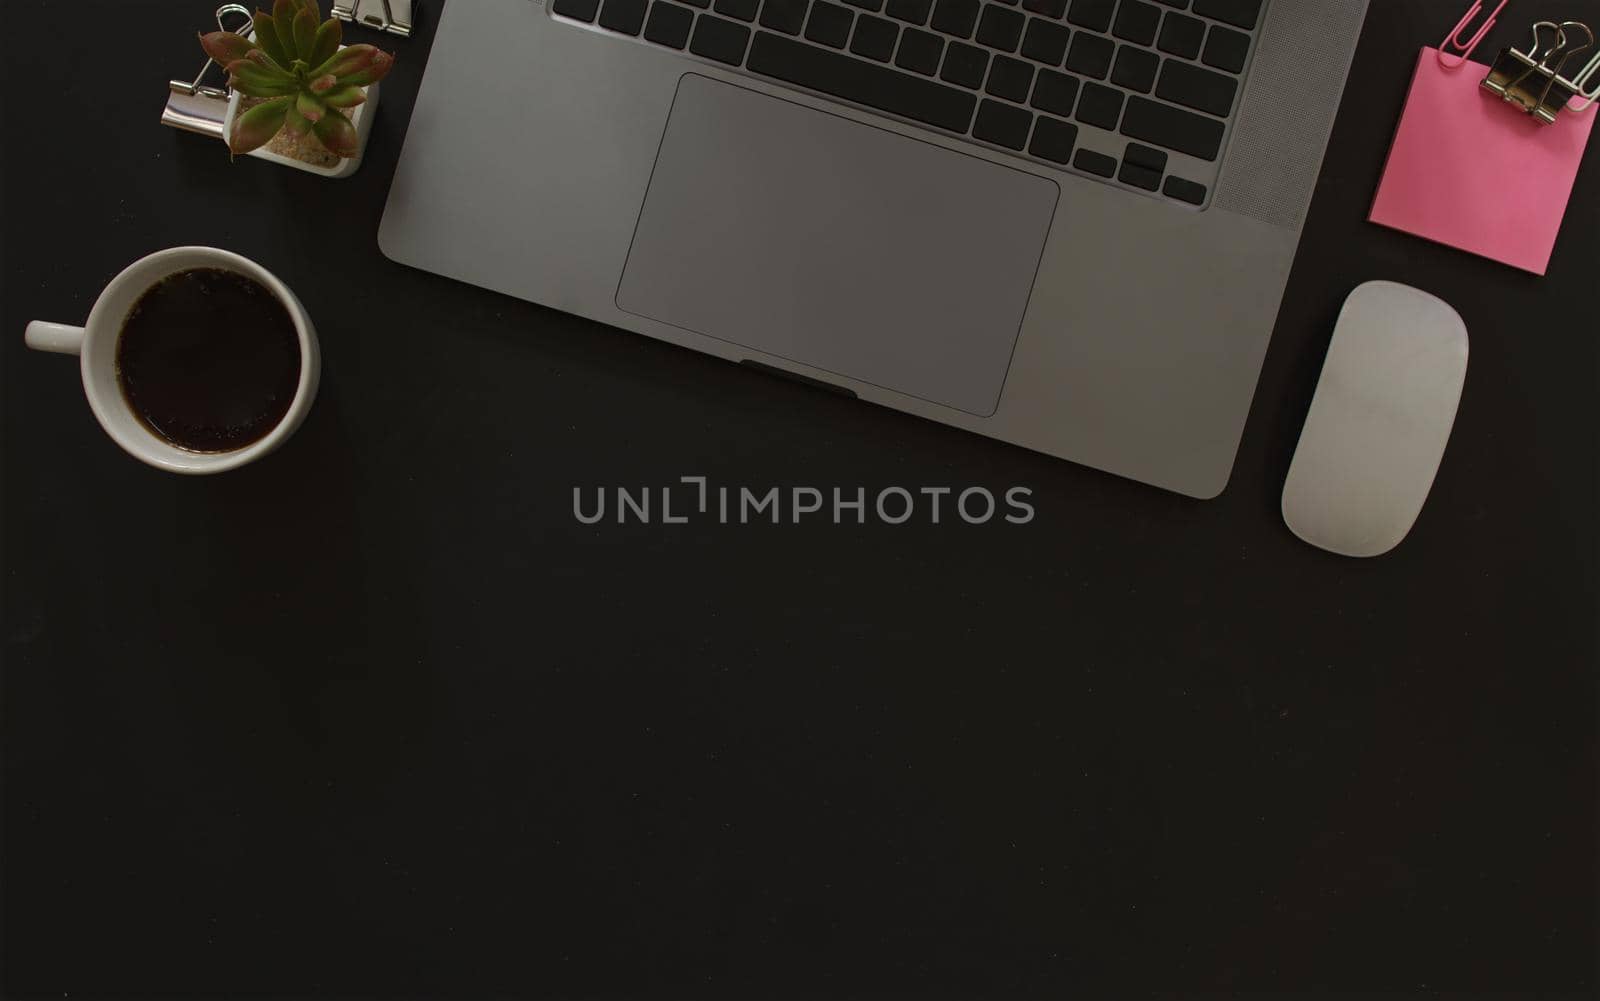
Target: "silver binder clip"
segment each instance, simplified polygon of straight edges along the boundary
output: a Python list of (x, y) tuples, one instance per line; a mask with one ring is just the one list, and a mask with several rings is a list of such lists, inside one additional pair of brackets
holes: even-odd
[(1597, 91), (1586, 89), (1600, 66), (1600, 61), (1590, 63), (1576, 76), (1565, 75), (1568, 65), (1582, 54), (1595, 48), (1595, 33), (1584, 23), (1572, 21), (1561, 23), (1545, 21), (1534, 24), (1534, 44), (1527, 52), (1512, 47), (1503, 51), (1482, 83), (1483, 88), (1524, 111), (1542, 124), (1554, 124), (1564, 108), (1581, 113), (1594, 103)]
[[(229, 91), (225, 81), (221, 88), (206, 85), (206, 77), (217, 64), (209, 58), (193, 81), (174, 80), (169, 82), (169, 95), (161, 120), (165, 125), (219, 139), (225, 138), (224, 125), (228, 113)], [(254, 29), (252, 12), (241, 4), (229, 3), (217, 8), (216, 21), (219, 29), (246, 36)]]
[(1585, 113), (1600, 99), (1600, 54), (1598, 54), (1572, 79), (1579, 89), (1578, 95), (1568, 107), (1574, 113)]
[(333, 0), (332, 15), (341, 20), (359, 24), (404, 37), (410, 37), (414, 28), (413, 10), (413, 0)]

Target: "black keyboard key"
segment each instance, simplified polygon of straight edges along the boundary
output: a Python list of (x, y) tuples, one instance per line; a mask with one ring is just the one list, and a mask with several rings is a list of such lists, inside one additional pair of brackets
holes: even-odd
[(1200, 205), (1204, 203), (1208, 189), (1204, 185), (1178, 177), (1173, 176), (1167, 178), (1163, 190), (1166, 195), (1175, 199), (1194, 205)]
[(798, 35), (803, 27), (810, 0), (766, 0), (761, 11), (760, 23), (765, 27), (780, 31), (792, 35)]
[(1021, 151), (1027, 142), (1033, 115), (1024, 109), (985, 99), (979, 109), (973, 131), (976, 138), (1015, 150)]
[(701, 15), (698, 19), (690, 46), (690, 51), (695, 54), (737, 67), (743, 60), (751, 30), (743, 25), (708, 15)]
[(648, 20), (644, 30), (644, 37), (649, 41), (680, 50), (687, 44), (694, 16), (688, 9), (660, 0), (656, 0), (651, 7)]
[(1063, 60), (1071, 34), (1070, 30), (1054, 22), (1035, 18), (1030, 20), (1022, 44), (1022, 54), (1027, 58), (1053, 66), (1059, 66)]
[(599, 7), (599, 0), (555, 0), (551, 10), (558, 15), (587, 23), (593, 22)]
[(1078, 78), (1050, 70), (1041, 70), (1038, 75), (1031, 102), (1034, 107), (1065, 117), (1070, 116), (1076, 105), (1079, 87)]
[(1116, 85), (1148, 94), (1155, 83), (1161, 58), (1149, 50), (1123, 45), (1118, 52), (1111, 79)]
[(647, 0), (606, 0), (596, 23), (608, 30), (636, 37), (642, 29), (647, 11)]
[(898, 25), (891, 21), (868, 14), (863, 14), (857, 17), (856, 27), (850, 50), (854, 53), (881, 62), (888, 62), (893, 55), (899, 31)]
[(1182, 14), (1168, 13), (1164, 20), (1157, 44), (1162, 51), (1185, 58), (1194, 59), (1199, 55), (1206, 31), (1205, 22)]
[(1148, 46), (1154, 42), (1162, 15), (1160, 8), (1138, 0), (1124, 0), (1118, 12), (1113, 32), (1118, 38), (1141, 45)]
[(920, 26), (925, 25), (932, 10), (932, 0), (888, 0), (886, 13), (892, 18)]
[(1066, 67), (1073, 72), (1097, 79), (1104, 79), (1110, 71), (1114, 54), (1115, 46), (1111, 40), (1097, 35), (1080, 32), (1074, 36), (1066, 61)]
[(938, 70), (943, 53), (944, 41), (940, 36), (913, 28), (907, 28), (903, 31), (895, 64), (926, 76), (933, 76)]
[(1125, 160), (1119, 174), (1119, 179), (1125, 183), (1152, 192), (1156, 191), (1161, 187), (1162, 173)]
[(877, 12), (881, 10), (884, 0), (844, 0), (844, 2), (856, 7), (864, 9), (873, 12)]
[(984, 8), (977, 30), (976, 40), (979, 44), (1008, 53), (1016, 50), (1024, 29), (1025, 16), (1019, 12), (989, 3)]
[(1231, 112), (1238, 87), (1238, 79), (1190, 64), (1170, 59), (1164, 63), (1156, 91), (1159, 98), (1224, 118)]
[(1247, 30), (1252, 30), (1257, 26), (1262, 0), (1196, 0), (1193, 11), (1197, 14), (1222, 21)]
[(837, 48), (842, 48), (847, 44), (854, 15), (849, 9), (823, 0), (817, 0), (812, 6), (811, 14), (805, 32), (805, 37), (815, 42)]
[(1165, 172), (1170, 156), (1164, 151), (1141, 145), (1137, 143), (1129, 143), (1124, 153), (1124, 161), (1159, 172)]
[(1224, 131), (1224, 123), (1142, 97), (1129, 97), (1127, 111), (1122, 123), (1122, 133), (1141, 141), (1214, 162), (1220, 152)]
[(1108, 130), (1115, 130), (1122, 111), (1123, 95), (1120, 91), (1094, 83), (1084, 83), (1076, 117), (1081, 121)]
[(931, 24), (936, 30), (963, 38), (971, 38), (979, 13), (979, 0), (937, 0)]
[(1067, 7), (1067, 0), (1022, 0), (1022, 6), (1027, 10), (1033, 13), (1059, 19), (1065, 14)]
[(751, 47), (747, 68), (751, 71), (963, 135), (969, 128), (976, 103), (976, 96), (912, 75), (802, 43), (777, 34), (758, 32)]
[(1118, 163), (1115, 158), (1087, 149), (1080, 149), (1073, 160), (1075, 166), (1082, 170), (1102, 177), (1109, 178), (1115, 175)]
[(998, 54), (992, 61), (986, 88), (987, 93), (1019, 103), (1026, 102), (1033, 83), (1033, 67), (1028, 63)]
[(1029, 152), (1034, 156), (1064, 165), (1070, 162), (1071, 155), (1078, 135), (1078, 128), (1074, 125), (1045, 116), (1039, 116), (1036, 123)]
[(1211, 31), (1206, 43), (1203, 60), (1208, 65), (1236, 74), (1243, 71), (1247, 62), (1250, 43), (1250, 36), (1217, 25)]
[[(752, 22), (755, 18), (760, 0), (715, 0), (714, 9), (717, 13), (746, 22)], [(616, 0), (607, 0), (608, 4)]]
[(985, 77), (988, 63), (988, 53), (984, 50), (958, 42), (951, 42), (947, 47), (941, 78), (946, 81), (970, 88), (976, 89), (981, 86)]
[(1073, 0), (1067, 19), (1070, 23), (1104, 33), (1110, 26), (1115, 5), (1115, 0)]

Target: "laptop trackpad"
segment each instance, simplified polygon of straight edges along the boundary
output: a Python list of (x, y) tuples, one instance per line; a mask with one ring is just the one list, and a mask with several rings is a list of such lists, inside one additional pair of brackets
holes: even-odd
[(995, 412), (1057, 202), (1059, 187), (1047, 179), (708, 78), (688, 74), (681, 81), (617, 297), (621, 310), (983, 417)]

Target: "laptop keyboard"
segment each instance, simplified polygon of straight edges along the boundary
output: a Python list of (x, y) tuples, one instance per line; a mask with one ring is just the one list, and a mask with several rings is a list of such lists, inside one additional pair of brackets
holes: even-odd
[(844, 0), (552, 0), (554, 15), (855, 104), (1045, 163), (1200, 207), (1215, 183), (1229, 121), (1236, 111), (1265, 0)]

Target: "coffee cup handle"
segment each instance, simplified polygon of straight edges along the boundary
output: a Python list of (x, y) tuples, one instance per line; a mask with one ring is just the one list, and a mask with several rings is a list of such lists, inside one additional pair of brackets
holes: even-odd
[(84, 328), (74, 326), (38, 321), (33, 321), (26, 327), (25, 340), (27, 347), (36, 350), (73, 355), (80, 355), (85, 332)]

